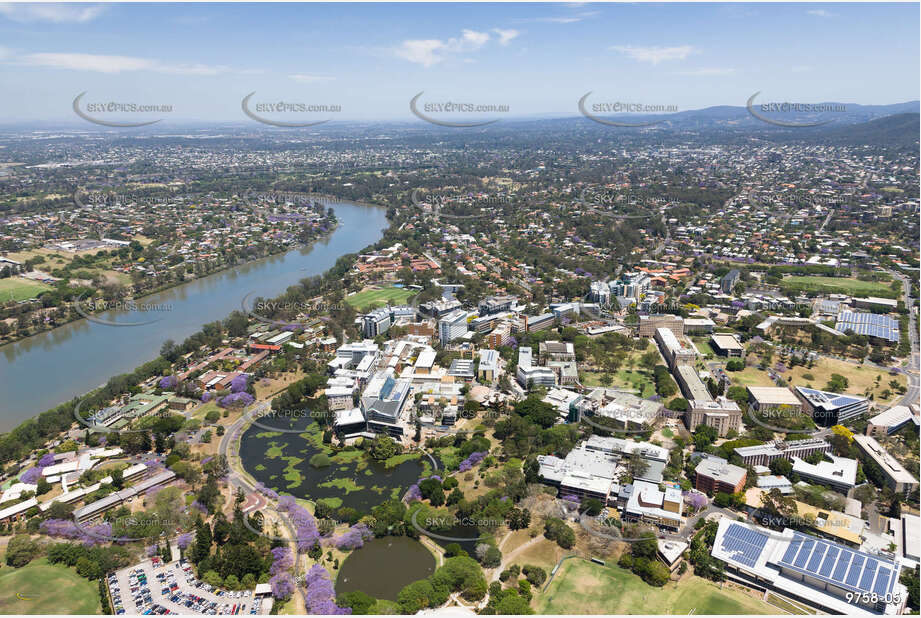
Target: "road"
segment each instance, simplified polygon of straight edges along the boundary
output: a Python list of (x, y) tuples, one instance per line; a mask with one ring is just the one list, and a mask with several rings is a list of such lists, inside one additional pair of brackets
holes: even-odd
[(919, 349), (917, 311), (914, 306), (914, 300), (911, 296), (911, 287), (910, 280), (907, 276), (895, 271), (888, 271), (891, 275), (902, 281), (906, 307), (909, 312), (909, 337), (911, 348), (908, 364), (905, 371), (908, 383), (908, 388), (906, 393), (898, 403), (902, 405), (917, 404), (921, 395), (921, 383), (919, 383), (919, 369), (921, 369), (921, 355)]

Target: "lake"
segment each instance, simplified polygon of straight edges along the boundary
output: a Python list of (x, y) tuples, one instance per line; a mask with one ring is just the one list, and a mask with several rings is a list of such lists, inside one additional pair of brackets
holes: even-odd
[(434, 555), (418, 541), (407, 537), (389, 537), (374, 538), (362, 547), (352, 552), (341, 566), (335, 586), (337, 596), (351, 591), (360, 590), (375, 598), (395, 601), (401, 589), (412, 582), (429, 577), (434, 572), (436, 564)]
[[(246, 472), (257, 481), (278, 492), (313, 501), (323, 501), (332, 508), (351, 507), (363, 513), (369, 513), (371, 508), (389, 499), (400, 499), (408, 488), (427, 472), (428, 462), (420, 452), (411, 452), (392, 461), (391, 465), (371, 459), (364, 451), (356, 449), (336, 450), (322, 443), (322, 430), (313, 419), (259, 420), (264, 427), (253, 424), (241, 436), (239, 455)], [(320, 453), (328, 456), (328, 464), (320, 467), (311, 464), (311, 459)], [(282, 427), (286, 431), (269, 431), (268, 425)]]
[(29, 418), (107, 382), (112, 376), (130, 371), (157, 356), (164, 341), (168, 339), (180, 342), (209, 322), (225, 318), (234, 310), (240, 309), (245, 297), (250, 308), (253, 296), (274, 297), (304, 278), (321, 274), (333, 266), (341, 255), (357, 252), (378, 241), (388, 226), (385, 208), (336, 201), (329, 203), (339, 220), (339, 226), (330, 237), (313, 245), (235, 267), (143, 298), (141, 302), (165, 308), (155, 312), (111, 311), (99, 315), (102, 319), (118, 322), (142, 322), (157, 318), (158, 322), (128, 327), (119, 327), (80, 320), (0, 348), (0, 431), (8, 431)]

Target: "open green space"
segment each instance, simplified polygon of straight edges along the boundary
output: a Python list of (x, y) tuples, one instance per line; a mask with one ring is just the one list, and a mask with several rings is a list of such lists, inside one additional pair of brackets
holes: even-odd
[(688, 614), (693, 611), (694, 615), (721, 614), (773, 614), (777, 612), (775, 608), (738, 590), (725, 587), (695, 576), (676, 583), (671, 582), (660, 588), (650, 586), (632, 573), (615, 566), (602, 566), (577, 558), (565, 561), (548, 588), (534, 600), (538, 614)]
[(879, 282), (863, 281), (856, 279), (848, 278), (813, 276), (792, 276), (782, 279), (781, 286), (784, 290), (821, 292), (832, 293), (841, 293), (860, 297), (873, 296), (887, 298), (895, 298), (897, 294), (890, 289), (888, 284)]
[[(612, 381), (609, 387), (636, 391), (636, 395), (643, 398), (651, 396), (655, 394), (655, 387), (648, 373), (644, 371), (628, 370), (620, 370), (612, 374)], [(587, 386), (596, 387), (605, 386), (602, 381), (603, 372), (585, 371), (580, 374), (581, 383)]]
[(5, 566), (0, 570), (0, 614), (12, 615), (23, 614), (100, 614), (101, 608), (97, 584), (77, 575), (74, 569), (63, 566), (49, 564), (46, 559), (38, 559), (21, 568), (13, 568)]
[(39, 282), (17, 278), (0, 279), (0, 303), (7, 302), (11, 300), (20, 301), (37, 297), (42, 292), (53, 289), (49, 285)]
[(384, 306), (388, 304), (395, 305), (405, 304), (408, 299), (416, 293), (415, 291), (403, 288), (389, 287), (391, 288), (373, 289), (369, 289), (355, 294), (346, 298), (345, 302), (361, 312), (375, 307)]

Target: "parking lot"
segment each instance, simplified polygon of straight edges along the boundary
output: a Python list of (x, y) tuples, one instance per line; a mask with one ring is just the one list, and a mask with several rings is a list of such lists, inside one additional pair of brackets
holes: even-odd
[(268, 614), (272, 604), (271, 598), (254, 598), (253, 590), (237, 591), (218, 590), (197, 579), (192, 565), (183, 560), (167, 563), (158, 558), (154, 558), (110, 574), (107, 580), (115, 614), (165, 615), (170, 614), (244, 615)]

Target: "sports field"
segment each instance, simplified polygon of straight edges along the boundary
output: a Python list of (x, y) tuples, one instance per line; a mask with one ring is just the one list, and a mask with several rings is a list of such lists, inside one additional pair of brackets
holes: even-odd
[(6, 278), (0, 280), (0, 303), (6, 302), (12, 300), (19, 301), (34, 298), (41, 292), (52, 289), (51, 287), (43, 283), (19, 278)]
[(391, 287), (380, 289), (367, 289), (346, 298), (344, 301), (359, 311), (365, 311), (372, 308), (383, 306), (388, 304), (393, 305), (405, 304), (407, 300), (417, 292), (409, 289)]
[(842, 293), (860, 297), (873, 296), (885, 298), (896, 298), (896, 293), (892, 291), (887, 283), (863, 281), (857, 279), (833, 277), (811, 276), (790, 276), (782, 280), (781, 287), (786, 290), (823, 292), (834, 293)]
[(0, 570), (0, 614), (99, 614), (101, 610), (97, 585), (77, 575), (74, 569), (63, 566), (50, 564), (43, 558), (34, 561), (24, 567), (16, 569), (5, 565)]
[(720, 589), (719, 585), (698, 577), (687, 578), (677, 584), (671, 582), (662, 588), (651, 587), (634, 574), (615, 566), (602, 566), (577, 558), (564, 562), (548, 589), (535, 597), (536, 612), (543, 614), (661, 614), (687, 615), (690, 611), (697, 615), (716, 614), (775, 614), (778, 610), (737, 590), (728, 588)]

